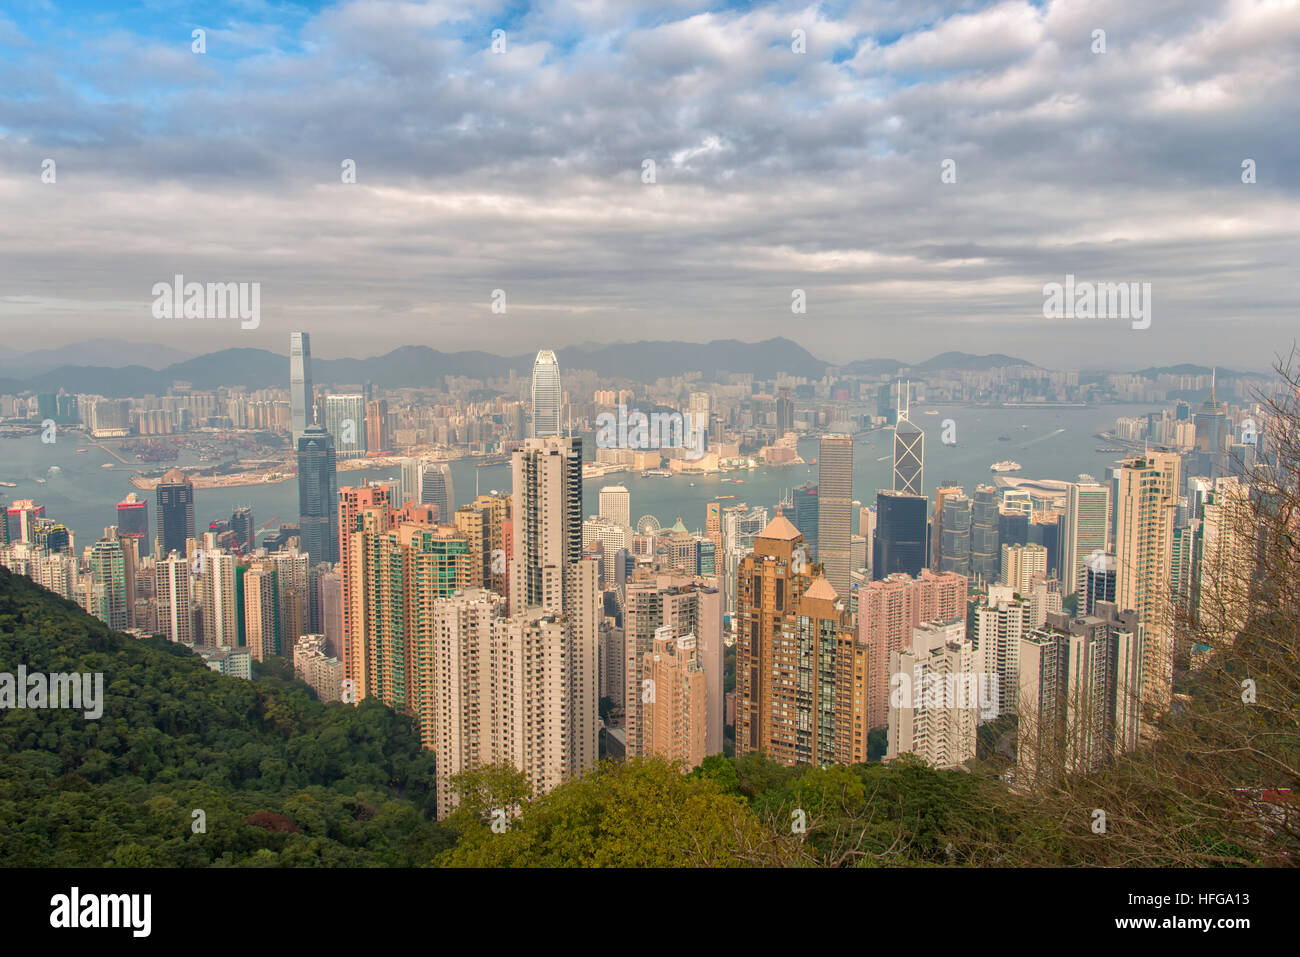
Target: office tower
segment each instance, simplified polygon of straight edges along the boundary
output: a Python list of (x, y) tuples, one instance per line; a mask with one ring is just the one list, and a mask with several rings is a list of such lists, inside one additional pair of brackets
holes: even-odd
[(1255, 562), (1254, 549), (1256, 533), (1249, 486), (1242, 483), (1235, 477), (1219, 477), (1204, 503), (1197, 577), (1197, 612), (1200, 625), (1221, 642), (1231, 642), (1245, 626), (1250, 612), (1250, 594)]
[(200, 600), (204, 626), (204, 644), (210, 647), (233, 648), (238, 646), (239, 606), (236, 591), (235, 557), (219, 550), (204, 549), (201, 561), (202, 571)]
[(473, 587), (437, 603), (431, 609), (428, 663), (419, 680), (428, 720), (421, 723), (437, 756), (436, 771), (437, 815), (446, 818), (459, 803), (451, 781), (462, 772), (487, 765), (505, 763), (524, 773), (534, 795), (544, 794), (580, 771), (572, 764), (568, 635), (563, 623), (545, 609), (534, 608), (508, 618), (504, 598)]
[(1134, 748), (1138, 744), (1142, 630), (1135, 613), (1120, 614), (1113, 603), (1099, 602), (1096, 614), (1073, 619), (1065, 613), (1051, 613), (1045, 625), (1020, 638), (1017, 671), (1019, 678), (1016, 789), (1027, 793), (1044, 784), (1055, 784), (1067, 773), (1092, 772), (1110, 763), (1118, 753)]
[(825, 435), (820, 440), (818, 464), (818, 516), (817, 520), (818, 560), (824, 567), (826, 578), (837, 594), (847, 596), (849, 591), (852, 490), (852, 438), (846, 435)]
[(366, 451), (366, 437), (364, 425), (365, 413), (365, 397), (361, 394), (332, 394), (325, 397), (325, 428), (332, 437), (335, 454), (340, 458), (362, 457)]
[(979, 716), (979, 690), (972, 679), (974, 654), (972, 643), (966, 639), (964, 619), (959, 618), (941, 622), (923, 622), (912, 630), (911, 640), (903, 649), (891, 653), (889, 673), (896, 686), (891, 696), (888, 721), (886, 761), (905, 753), (911, 753), (936, 769), (957, 768), (976, 757), (976, 732)]
[[(1201, 519), (1192, 518), (1187, 525), (1178, 525), (1174, 527), (1171, 551), (1171, 589), (1176, 613), (1183, 613), (1189, 621), (1195, 618), (1197, 593), (1199, 589), (1198, 551), (1202, 540), (1201, 531), (1203, 523)], [(1109, 600), (1113, 600), (1113, 584), (1112, 595)]]
[(540, 350), (537, 354), (533, 368), (531, 396), (532, 404), (532, 438), (538, 438), (561, 435), (561, 418), (562, 394), (559, 368), (555, 354), (550, 350)]
[(339, 561), (339, 529), (337, 507), (338, 491), (334, 440), (330, 433), (317, 426), (310, 426), (297, 438), (299, 517), (299, 533), (301, 549), (309, 555), (311, 563)]
[(395, 507), (400, 507), (408, 502), (419, 500), (419, 473), (421, 460), (413, 457), (404, 457), (399, 459), (400, 467), (399, 489), (393, 503)]
[(1061, 576), (1063, 587), (1068, 594), (1080, 591), (1085, 585), (1086, 564), (1092, 553), (1106, 553), (1108, 520), (1111, 507), (1111, 490), (1088, 476), (1081, 476), (1079, 481), (1068, 486), (1061, 552)]
[(1062, 525), (1060, 521), (1062, 513), (1056, 512), (1033, 511), (1030, 516), (1028, 543), (1041, 545), (1047, 550), (1047, 568), (1050, 575), (1058, 577), (1061, 573), (1061, 559), (1060, 536)]
[(315, 400), (311, 372), (310, 338), (308, 333), (296, 332), (291, 334), (290, 351), (290, 402), (292, 434), (295, 438), (300, 435), (310, 426), (316, 423), (315, 412)]
[(153, 544), (149, 536), (149, 527), (147, 501), (139, 499), (134, 492), (127, 494), (125, 499), (116, 505), (116, 523), (119, 536), (136, 540), (138, 555), (142, 558), (152, 554)]
[(778, 439), (790, 432), (794, 431), (794, 403), (790, 396), (788, 387), (781, 387), (776, 402), (776, 435)]
[(171, 553), (167, 558), (155, 562), (155, 583), (160, 630), (164, 637), (173, 642), (192, 644), (193, 621), (191, 595), (190, 563), (184, 552)]
[(924, 464), (924, 433), (907, 418), (910, 401), (910, 383), (900, 384), (899, 395), (898, 420), (895, 429), (893, 448), (893, 492), (924, 496), (923, 468)]
[(1017, 598), (1010, 587), (999, 585), (989, 585), (986, 595), (973, 599), (969, 618), (972, 630), (971, 635), (976, 651), (976, 670), (984, 674), (996, 676), (996, 691), (998, 715), (1014, 713), (1018, 684), (1019, 640), (1031, 632), (1034, 626), (1034, 605), (1026, 598)]
[(706, 503), (706, 516), (705, 531), (706, 535), (715, 545), (716, 553), (721, 561), (723, 549), (722, 520), (722, 505), (720, 501)]
[(628, 758), (645, 755), (643, 704), (647, 689), (643, 668), (647, 655), (653, 653), (655, 638), (662, 632), (672, 638), (695, 636), (696, 656), (704, 672), (706, 727), (704, 737), (705, 755), (720, 754), (723, 749), (723, 673), (722, 626), (723, 594), (711, 583), (692, 576), (660, 573), (627, 580), (626, 586), (623, 665), (625, 714), (624, 725)]
[(195, 537), (195, 508), (194, 489), (191, 480), (180, 470), (172, 469), (163, 476), (156, 487), (156, 497), (159, 547), (156, 552), (157, 557), (164, 558), (174, 551), (184, 555), (186, 551), (186, 541)]
[[(237, 507), (232, 514), (230, 522), (236, 545), (241, 551), (250, 550), (254, 547), (256, 530), (253, 511), (251, 507)], [(301, 476), (301, 460), (299, 461), (299, 470)]]
[(1126, 460), (1118, 471), (1119, 488), (1116, 500), (1116, 552), (1117, 566), (1116, 603), (1121, 609), (1137, 611), (1144, 633), (1142, 672), (1144, 706), (1157, 713), (1168, 707), (1172, 692), (1172, 605), (1170, 583), (1172, 567), (1172, 544), (1179, 489), (1179, 456), (1168, 452), (1156, 452)]
[(867, 549), (867, 539), (861, 535), (855, 534), (850, 537), (850, 568), (855, 572), (866, 569), (870, 566)]
[(1061, 611), (1063, 607), (1063, 594), (1060, 580), (1053, 577), (1035, 576), (1029, 581), (1027, 595), (1030, 606), (1030, 623), (1033, 628), (1042, 627), (1048, 614)]
[(599, 492), (599, 517), (623, 526), (630, 526), (630, 494), (627, 488), (621, 485), (609, 485), (601, 488)]
[(1029, 592), (1029, 583), (1035, 576), (1045, 578), (1047, 574), (1046, 549), (1039, 545), (1015, 545), (1001, 544), (1001, 571), (999, 582), (1013, 589), (1015, 593), (1027, 596)]
[(971, 577), (971, 540), (972, 500), (963, 494), (949, 493), (943, 497), (939, 567), (939, 571), (954, 572), (967, 577)]
[(1117, 563), (1114, 555), (1101, 552), (1096, 552), (1085, 561), (1085, 580), (1081, 604), (1081, 610), (1084, 615), (1094, 615), (1098, 601), (1114, 602), (1116, 593)]
[[(819, 489), (816, 483), (806, 483), (792, 490), (790, 511), (787, 516), (804, 537), (804, 544), (809, 563), (820, 561), (819, 538), (820, 513), (819, 504)], [(821, 467), (821, 461), (819, 457), (819, 472)]]
[(16, 500), (8, 506), (6, 513), (7, 542), (19, 542), (34, 543), (37, 520), (45, 515), (45, 505), (38, 506), (31, 500)]
[(1000, 547), (998, 522), (1000, 514), (997, 490), (988, 485), (980, 485), (975, 488), (971, 509), (971, 525), (970, 548), (971, 576), (977, 582), (983, 584), (994, 582), (1000, 572)]
[(86, 610), (115, 630), (122, 631), (129, 627), (132, 599), (127, 590), (127, 568), (124, 544), (115, 538), (106, 537), (98, 540), (91, 550), (89, 587)]
[(280, 654), (279, 627), (278, 587), (274, 563), (267, 560), (257, 560), (250, 564), (243, 576), (245, 645), (253, 659), (258, 662), (265, 661), (268, 656)]
[(913, 576), (918, 575), (926, 565), (928, 529), (927, 501), (923, 496), (907, 493), (880, 491), (877, 495), (877, 525), (875, 535), (872, 568), (873, 580), (878, 581), (897, 572)]
[(643, 742), (644, 753), (657, 755), (679, 764), (681, 772), (685, 773), (700, 765), (706, 755), (706, 701), (705, 674), (697, 653), (695, 635), (673, 636), (671, 627), (665, 626), (657, 630), (652, 650), (643, 657), (641, 672), (648, 684), (642, 696)]
[(858, 590), (858, 642), (868, 650), (868, 677), (865, 697), (866, 711), (864, 726), (867, 730), (887, 727), (889, 696), (889, 663), (891, 654), (903, 650), (911, 640), (912, 630), (924, 621), (947, 621), (965, 614), (967, 581), (963, 576), (948, 572), (936, 574), (924, 568), (916, 579), (899, 573), (870, 583)]
[(454, 520), (455, 502), (452, 472), (448, 463), (423, 460), (419, 463), (417, 503), (438, 506), (438, 521), (448, 525)]
[(1202, 458), (1202, 462), (1208, 464), (1207, 474), (1213, 479), (1225, 473), (1223, 457), (1228, 443), (1228, 418), (1226, 406), (1217, 401), (1215, 383), (1212, 377), (1211, 392), (1198, 408), (1193, 418), (1195, 431), (1195, 450)]
[(372, 453), (382, 453), (388, 451), (390, 447), (390, 439), (388, 431), (388, 405), (385, 399), (369, 399), (366, 404), (366, 449)]
[[(944, 503), (949, 497), (964, 496), (964, 489), (960, 486), (942, 486), (936, 490), (933, 516), (930, 522), (929, 567), (935, 571), (940, 571), (941, 567), (943, 551), (943, 521)], [(969, 531), (967, 523), (967, 553), (969, 546), (968, 541)]]
[(1028, 544), (1029, 539), (1029, 513), (1014, 509), (999, 508), (998, 519), (998, 540), (1000, 546)]

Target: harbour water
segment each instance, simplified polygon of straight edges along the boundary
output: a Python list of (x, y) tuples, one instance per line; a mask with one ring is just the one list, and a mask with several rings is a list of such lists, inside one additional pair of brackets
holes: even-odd
[[(992, 482), (991, 463), (1011, 458), (1023, 467), (1006, 475), (1018, 477), (1072, 480), (1084, 472), (1101, 479), (1120, 456), (1116, 453), (1098, 453), (1096, 432), (1113, 428), (1116, 417), (1141, 415), (1155, 408), (1143, 405), (1107, 405), (1084, 408), (1009, 408), (935, 407), (936, 415), (914, 413), (913, 422), (925, 432), (924, 484), (927, 495), (942, 484), (963, 485), (969, 493), (978, 482)], [(134, 489), (129, 482), (132, 471), (82, 436), (70, 434), (53, 444), (42, 444), (39, 436), (0, 440), (0, 481), (14, 482), (17, 488), (0, 488), (0, 502), (29, 499), (46, 506), (46, 515), (69, 526), (75, 533), (78, 550), (93, 542), (115, 519), (115, 505)], [(666, 527), (680, 515), (688, 529), (704, 528), (706, 503), (726, 495), (725, 503), (774, 506), (784, 491), (817, 478), (817, 438), (801, 440), (798, 451), (809, 465), (760, 468), (706, 476), (641, 477), (639, 473), (620, 473), (584, 481), (584, 515), (597, 512), (599, 488), (620, 483), (630, 490), (632, 518), (653, 514)], [(297, 481), (292, 479), (282, 483), (196, 491), (196, 519), (200, 530), (215, 520), (228, 519), (235, 506), (252, 506), (257, 525), (297, 521)], [(854, 497), (866, 504), (874, 502), (876, 490), (891, 488), (892, 431), (884, 429), (854, 443)], [(451, 463), (457, 505), (473, 499), (476, 480), (481, 491), (511, 489), (510, 467), (502, 464), (478, 469), (471, 458)], [(339, 486), (398, 477), (396, 467), (339, 472)], [(942, 444), (942, 423), (949, 418), (955, 423), (956, 445)], [(148, 502), (151, 535), (157, 526), (152, 492), (136, 492)], [(583, 446), (588, 459), (593, 455), (593, 436), (587, 435)], [(182, 456), (176, 466), (193, 465)]]

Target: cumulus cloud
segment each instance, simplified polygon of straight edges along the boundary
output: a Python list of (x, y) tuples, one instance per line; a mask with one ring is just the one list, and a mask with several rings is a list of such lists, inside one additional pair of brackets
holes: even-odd
[[(195, 349), (258, 345), (284, 351), (288, 330), (309, 329), (322, 356), (367, 355), (402, 344), (520, 350), (594, 340), (789, 336), (829, 360), (886, 355), (917, 360), (943, 348), (1012, 352), (1053, 365), (1219, 361), (1261, 367), (1296, 334), (1291, 275), (1297, 247), (1295, 91), (1300, 88), (1300, 10), (1294, 0), (1166, 2), (748, 4), (559, 0), (530, 6), (352, 0), (312, 13), (244, 3), (208, 29), (208, 54), (190, 52), (190, 21), (99, 17), (84, 22), (19, 11), (0, 21), (0, 320), (9, 347), (40, 348), (111, 333)], [(1156, 313), (1150, 330), (1042, 319), (1042, 285), (1065, 276), (1153, 283)], [(153, 320), (150, 287), (178, 272), (198, 281), (261, 281), (263, 320), (258, 330)], [(792, 321), (789, 290), (807, 290), (809, 314)], [(492, 315), (488, 299), (497, 287), (508, 291), (509, 313)], [(1258, 183), (1241, 183), (1243, 160), (1255, 160)], [(57, 161), (57, 183), (41, 182), (44, 159)], [(357, 183), (341, 182), (343, 160), (356, 162)], [(807, 53), (791, 51), (794, 29), (805, 31)], [(1091, 52), (1096, 29), (1106, 30), (1106, 53)], [(506, 53), (492, 52), (494, 29), (505, 30)], [(944, 160), (955, 163), (956, 183), (940, 181)], [(644, 161), (656, 161), (655, 183), (642, 182)]]

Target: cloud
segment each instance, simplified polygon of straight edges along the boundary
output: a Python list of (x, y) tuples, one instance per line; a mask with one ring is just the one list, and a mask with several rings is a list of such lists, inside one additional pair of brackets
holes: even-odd
[[(445, 349), (554, 346), (595, 339), (789, 336), (826, 358), (929, 355), (935, 342), (970, 351), (1012, 351), (1046, 362), (1205, 360), (1262, 366), (1295, 335), (1289, 267), (1297, 252), (1296, 133), (1282, 118), (1295, 112), (1300, 24), (1295, 2), (1004, 3), (707, 6), (699, 3), (551, 2), (531, 6), (363, 1), (307, 12), (247, 3), (208, 25), (208, 55), (190, 53), (188, 20), (163, 27), (122, 16), (54, 27), (33, 12), (0, 23), (0, 66), (1, 317), (9, 346), (36, 348), (103, 334), (106, 327), (192, 349), (261, 344), (282, 350), (289, 329), (308, 328), (321, 355), (368, 354), (419, 341)], [(179, 271), (200, 281), (262, 281), (262, 328), (161, 326), (149, 316), (149, 288)], [(1157, 310), (1149, 331), (1043, 321), (1041, 287), (1069, 272), (1092, 279), (1153, 282)], [(810, 313), (793, 324), (788, 299), (793, 287), (807, 289)], [(509, 313), (496, 317), (487, 306), (492, 288), (508, 290)], [(42, 159), (58, 161), (57, 183), (41, 182)], [(492, 29), (506, 30), (507, 53), (491, 52)], [(1240, 182), (1245, 158), (1257, 162), (1258, 183)], [(1091, 53), (1092, 30), (1106, 30), (1107, 52)], [(807, 33), (807, 54), (790, 50), (794, 28)], [(643, 160), (656, 160), (657, 183), (641, 182)], [(343, 160), (356, 162), (357, 184), (341, 182)], [(945, 159), (955, 161), (956, 183), (940, 182)]]

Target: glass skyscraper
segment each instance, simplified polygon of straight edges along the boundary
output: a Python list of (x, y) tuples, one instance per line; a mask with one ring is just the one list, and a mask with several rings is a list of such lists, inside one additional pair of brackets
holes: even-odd
[(561, 434), (560, 420), (561, 416), (562, 395), (559, 368), (555, 353), (550, 350), (539, 350), (535, 360), (532, 381), (532, 436), (536, 438)]
[(916, 577), (926, 565), (928, 530), (928, 500), (923, 496), (897, 492), (879, 491), (877, 497), (877, 524), (873, 552), (872, 579), (878, 581), (892, 574), (900, 572)]
[(312, 564), (339, 561), (338, 492), (335, 453), (332, 435), (318, 426), (309, 426), (298, 439), (297, 447), (299, 494), (299, 521), (301, 550), (307, 553)]
[(160, 547), (157, 553), (158, 559), (165, 559), (173, 550), (184, 556), (186, 552), (186, 540), (195, 537), (195, 517), (194, 488), (189, 478), (181, 470), (173, 469), (166, 473), (156, 487), (158, 532), (157, 539)]
[(314, 422), (314, 402), (311, 372), (310, 340), (308, 333), (296, 332), (291, 334), (290, 353), (290, 399), (292, 432), (295, 438)]

